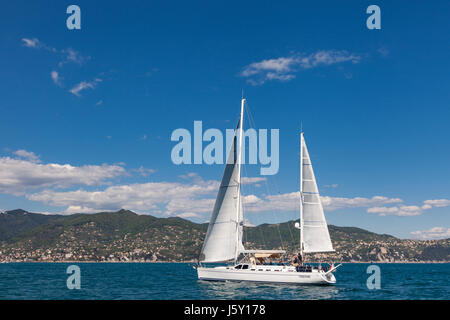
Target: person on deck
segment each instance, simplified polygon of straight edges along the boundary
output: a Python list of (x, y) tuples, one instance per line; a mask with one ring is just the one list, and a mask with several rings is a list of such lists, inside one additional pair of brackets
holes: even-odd
[(299, 264), (303, 266), (303, 258), (301, 253), (298, 253), (298, 258), (297, 256), (299, 263)]

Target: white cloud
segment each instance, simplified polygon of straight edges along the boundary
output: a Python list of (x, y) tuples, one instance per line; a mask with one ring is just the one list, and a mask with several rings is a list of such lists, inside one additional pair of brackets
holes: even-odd
[(25, 150), (19, 150), (22, 157), (26, 156), (34, 161), (18, 159), (13, 159), (9, 157), (0, 157), (0, 192), (8, 194), (20, 195), (31, 189), (53, 187), (67, 187), (77, 185), (88, 185), (90, 186), (104, 184), (106, 180), (127, 173), (123, 167), (115, 165), (86, 165), (77, 167), (67, 164), (62, 165), (53, 163), (46, 164), (36, 163), (36, 158), (33, 153), (21, 152)]
[[(28, 199), (59, 207), (67, 207), (66, 213), (81, 212), (92, 212), (108, 210), (116, 210), (123, 208), (143, 212), (163, 215), (193, 217), (193, 213), (207, 217), (212, 211), (219, 184), (218, 180), (205, 181), (194, 172), (180, 177), (187, 179), (187, 183), (169, 182), (153, 182), (141, 184), (137, 183), (126, 185), (111, 186), (101, 191), (88, 191), (80, 189), (75, 191), (61, 191), (47, 190), (26, 196)], [(299, 202), (299, 192), (289, 193), (259, 197), (252, 194), (243, 196), (245, 212), (290, 212), (298, 210)], [(324, 196), (322, 202), (325, 210), (329, 211), (346, 208), (366, 207), (376, 205), (402, 202), (402, 199), (377, 196), (370, 198), (355, 197), (351, 198), (328, 197)], [(249, 178), (248, 183), (260, 182), (260, 178)]]
[(412, 233), (411, 234), (415, 236), (416, 238), (425, 240), (433, 240), (450, 238), (450, 228), (438, 227), (434, 227), (432, 228), (427, 230), (410, 232)]
[(361, 60), (361, 57), (355, 54), (349, 53), (346, 51), (326, 50), (322, 50), (300, 59), (300, 63), (301, 67), (306, 68), (310, 68), (322, 65), (330, 65), (345, 62), (351, 62), (355, 64)]
[(265, 181), (268, 179), (264, 177), (242, 177), (241, 180), (241, 184), (245, 185), (246, 184), (252, 184), (260, 182)]
[(130, 171), (136, 172), (145, 177), (156, 172), (156, 169), (146, 168), (142, 166), (137, 169), (133, 169)]
[(38, 49), (44, 49), (59, 55), (62, 60), (58, 64), (59, 67), (61, 67), (65, 64), (70, 63), (75, 63), (80, 65), (84, 63), (85, 61), (90, 59), (90, 57), (86, 57), (82, 56), (79, 52), (71, 48), (68, 48), (59, 50), (53, 47), (47, 45), (36, 38), (22, 38), (23, 45), (26, 47)]
[(295, 73), (303, 69), (308, 69), (321, 66), (326, 66), (346, 62), (358, 63), (361, 59), (361, 57), (355, 54), (349, 53), (347, 51), (327, 50), (322, 50), (308, 55), (302, 54), (294, 54), (290, 56), (264, 60), (250, 64), (243, 68), (240, 74), (243, 77), (248, 78), (248, 82), (253, 85), (259, 85), (271, 80), (286, 81), (292, 80), (295, 76)]
[(26, 196), (30, 200), (37, 201), (54, 206), (67, 207), (66, 213), (81, 212), (92, 212), (108, 210), (117, 210), (122, 208), (155, 214), (163, 214), (171, 216), (190, 213), (211, 213), (215, 198), (204, 198), (214, 196), (219, 186), (218, 181), (202, 181), (201, 183), (195, 184), (187, 184), (164, 182), (155, 182), (140, 184), (133, 184), (116, 186), (112, 186), (100, 191), (88, 191), (84, 190), (68, 191), (61, 191), (47, 190)]
[(434, 207), (445, 207), (450, 206), (450, 200), (444, 199), (439, 199), (437, 200), (425, 200), (421, 206), (413, 205), (402, 205), (390, 207), (372, 207), (367, 210), (368, 213), (373, 213), (377, 214), (381, 216), (391, 215), (404, 216), (415, 216), (423, 214), (425, 211), (430, 209)]
[(396, 198), (390, 198), (383, 196), (374, 196), (370, 198), (358, 197), (351, 198), (335, 197), (322, 196), (321, 199), (325, 210), (331, 211), (344, 208), (350, 208), (367, 207), (377, 205), (385, 204), (398, 203), (402, 202), (402, 199)]
[(97, 78), (92, 81), (88, 82), (87, 81), (83, 81), (78, 84), (68, 91), (77, 96), (80, 96), (80, 92), (86, 89), (94, 89), (96, 86), (98, 82), (102, 82), (102, 80), (98, 78)]
[[(23, 159), (15, 159), (7, 157), (0, 157), (0, 193), (19, 195), (25, 194), (28, 199), (59, 207), (66, 207), (65, 213), (84, 212), (93, 212), (115, 210), (122, 208), (155, 214), (194, 216), (192, 214), (204, 214), (209, 216), (212, 210), (219, 185), (219, 181), (211, 180), (205, 181), (197, 173), (193, 172), (179, 176), (187, 182), (155, 182), (112, 186), (100, 191), (90, 191), (81, 189), (73, 191), (61, 191), (47, 189), (49, 188), (67, 188), (81, 185), (92, 186), (104, 185), (111, 179), (127, 174), (122, 164), (114, 165), (95, 165), (73, 166), (69, 164), (42, 164), (38, 156), (32, 152), (24, 150), (18, 150), (13, 153)], [(402, 199), (382, 196), (374, 196), (370, 198), (358, 197), (349, 198), (322, 196), (321, 200), (325, 210), (330, 211), (347, 208), (357, 208), (368, 207), (367, 212), (383, 216), (387, 215), (410, 216), (418, 215), (434, 207), (441, 207), (450, 206), (450, 200), (446, 199), (425, 200), (422, 206), (408, 206), (402, 204)], [(297, 211), (299, 207), (299, 192), (292, 192), (283, 194), (258, 196), (251, 194), (243, 197), (246, 212), (290, 212)], [(266, 177), (243, 177), (242, 184), (252, 184), (265, 181)], [(130, 172), (136, 172), (144, 176), (154, 173), (157, 170), (141, 167), (137, 169), (131, 169)], [(30, 191), (44, 188), (48, 190), (30, 194)], [(388, 204), (396, 204), (390, 207), (384, 206)]]
[(82, 56), (79, 52), (72, 49), (73, 48), (68, 48), (66, 49), (61, 50), (61, 53), (63, 57), (63, 60), (58, 64), (60, 68), (61, 67), (65, 64), (70, 63), (74, 63), (80, 65), (82, 65), (85, 61), (90, 59), (90, 57), (86, 57)]
[(178, 176), (181, 178), (186, 179), (199, 178), (198, 174), (194, 172), (192, 172), (182, 175)]
[(27, 160), (31, 162), (37, 163), (40, 162), (39, 155), (38, 157), (35, 153), (21, 149), (21, 150), (14, 151), (13, 154)]
[(105, 211), (109, 211), (106, 209), (107, 210), (100, 209), (96, 209), (85, 207), (79, 206), (73, 205), (75, 206), (69, 206), (63, 213), (67, 214), (82, 213), (87, 213), (87, 214), (91, 213), (95, 213)]
[(254, 227), (256, 226), (249, 221), (249, 220), (244, 218), (243, 225), (246, 227)]
[(424, 201), (425, 204), (430, 205), (436, 207), (445, 207), (450, 206), (450, 200), (448, 199), (437, 199), (433, 200), (428, 200)]
[(86, 61), (90, 59), (90, 57), (81, 55), (79, 52), (71, 48), (61, 49), (57, 49), (53, 47), (47, 45), (38, 39), (36, 38), (22, 38), (22, 44), (26, 47), (37, 49), (43, 49), (47, 51), (51, 52), (59, 56), (60, 62), (57, 64), (60, 68), (69, 63), (73, 63), (81, 65)]
[[(264, 198), (260, 198), (254, 195), (251, 195), (244, 197), (245, 208), (250, 212), (279, 211), (295, 211), (299, 210), (299, 192), (293, 192), (282, 194), (265, 196)], [(391, 198), (380, 196), (375, 196), (371, 198), (366, 198), (358, 197), (352, 198), (334, 197), (322, 196), (321, 199), (324, 210), (331, 211), (339, 209), (348, 208), (368, 207), (372, 205), (403, 202), (398, 198)]]
[(414, 216), (421, 215), (423, 212), (423, 208), (422, 208), (418, 206), (409, 206), (401, 205), (403, 206), (389, 207), (373, 207), (368, 209), (367, 212), (369, 213), (373, 213), (377, 214), (381, 216), (391, 215), (402, 216)]
[(36, 38), (30, 39), (26, 38), (22, 38), (23, 44), (24, 46), (29, 47), (35, 48), (39, 47), (40, 43), (38, 39)]
[(37, 49), (44, 49), (51, 52), (56, 53), (59, 51), (55, 48), (49, 46), (39, 40), (40, 39), (35, 38), (29, 39), (31, 38), (22, 38), (23, 45), (26, 47)]
[(280, 58), (264, 60), (260, 62), (256, 62), (249, 65), (245, 67), (241, 74), (242, 76), (247, 77), (252, 76), (258, 74), (262, 72), (272, 72), (280, 74), (290, 72), (294, 66), (297, 62), (297, 58), (293, 57), (280, 57)]
[(68, 55), (66, 57), (68, 61), (71, 61), (77, 63), (77, 64), (81, 64), (83, 61), (83, 57), (76, 51), (70, 48), (67, 49), (63, 51)]
[(51, 77), (53, 81), (56, 85), (61, 86), (61, 79), (58, 72), (56, 71), (52, 71), (51, 73)]
[(177, 215), (178, 217), (185, 218), (201, 218), (201, 216), (195, 213), (191, 212), (187, 212)]

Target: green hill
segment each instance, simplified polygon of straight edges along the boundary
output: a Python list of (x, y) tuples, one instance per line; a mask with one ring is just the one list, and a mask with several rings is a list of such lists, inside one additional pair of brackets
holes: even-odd
[(63, 216), (53, 215), (46, 215), (34, 213), (31, 213), (21, 209), (0, 213), (0, 241), (5, 241), (10, 240), (16, 236), (20, 234), (31, 230), (39, 226), (46, 224), (50, 222), (61, 218)]
[[(148, 215), (140, 215), (127, 210), (89, 214), (77, 214), (65, 216), (30, 213), (23, 210), (6, 211), (0, 214), (0, 261), (185, 261), (197, 259), (201, 248), (208, 224), (198, 224), (178, 217), (158, 218)], [(341, 227), (330, 225), (329, 230), (336, 252), (332, 254), (307, 255), (310, 261), (324, 259), (342, 261), (450, 261), (450, 239), (432, 241), (402, 240), (389, 235), (378, 234), (354, 227)], [(295, 220), (278, 224), (264, 224), (254, 227), (244, 227), (244, 246), (249, 249), (275, 249), (284, 248), (290, 255), (298, 250), (299, 232), (294, 227)]]

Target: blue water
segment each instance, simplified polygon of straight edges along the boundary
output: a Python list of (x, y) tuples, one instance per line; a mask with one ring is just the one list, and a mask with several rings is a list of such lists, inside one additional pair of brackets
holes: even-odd
[(372, 299), (450, 299), (450, 264), (377, 264), (381, 270), (381, 289), (368, 290), (366, 283), (369, 276), (366, 272), (369, 264), (345, 264), (336, 272), (337, 284), (333, 286), (307, 286), (259, 284), (243, 282), (210, 282), (198, 281), (196, 273), (191, 264), (157, 263), (77, 263), (81, 270), (81, 290), (68, 290), (66, 283), (67, 278), (66, 269), (71, 264), (61, 263), (9, 263), (0, 265), (0, 299), (201, 299)]

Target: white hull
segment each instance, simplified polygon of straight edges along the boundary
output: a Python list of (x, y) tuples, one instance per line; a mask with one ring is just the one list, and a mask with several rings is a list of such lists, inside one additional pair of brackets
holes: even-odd
[(272, 283), (308, 284), (333, 284), (337, 282), (332, 272), (328, 273), (314, 269), (310, 272), (296, 272), (295, 267), (279, 266), (255, 266), (250, 269), (245, 270), (239, 269), (237, 270), (232, 267), (217, 267), (211, 268), (197, 267), (198, 280), (224, 281), (246, 281)]

